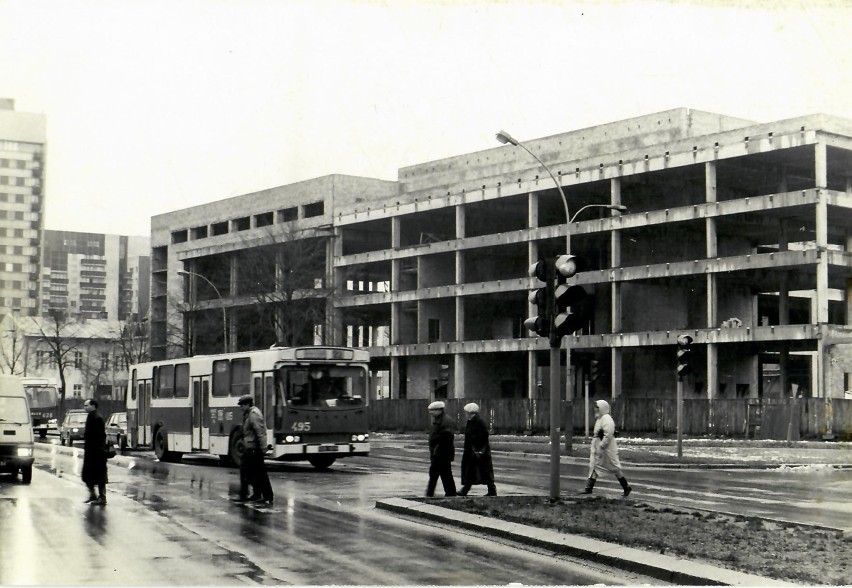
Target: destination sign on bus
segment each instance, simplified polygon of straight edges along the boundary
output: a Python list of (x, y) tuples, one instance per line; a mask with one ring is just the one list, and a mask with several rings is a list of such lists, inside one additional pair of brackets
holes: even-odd
[(296, 349), (295, 356), (297, 360), (303, 359), (316, 360), (349, 360), (353, 359), (354, 353), (351, 349), (312, 348), (311, 348)]

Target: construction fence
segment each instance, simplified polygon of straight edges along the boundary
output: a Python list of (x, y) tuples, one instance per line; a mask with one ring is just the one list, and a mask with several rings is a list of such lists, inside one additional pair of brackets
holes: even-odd
[[(688, 399), (683, 402), (683, 434), (691, 436), (715, 436), (763, 439), (822, 439), (828, 436), (843, 440), (852, 440), (852, 400), (840, 399), (742, 399)], [(480, 407), (480, 412), (494, 434), (548, 434), (550, 426), (550, 399), (483, 399), (466, 398), (445, 400), (447, 413), (462, 425), (466, 418), (462, 406), (475, 401)], [(620, 398), (609, 401), (618, 433), (630, 435), (673, 435), (677, 433), (677, 404), (675, 399), (643, 398)], [(370, 411), (370, 429), (377, 432), (427, 431), (429, 427), (428, 400), (380, 400), (372, 403)], [(572, 419), (574, 433), (583, 433), (587, 424), (583, 400), (573, 402), (561, 401), (561, 429)], [(594, 419), (590, 406), (588, 418), (589, 426), (593, 426)]]

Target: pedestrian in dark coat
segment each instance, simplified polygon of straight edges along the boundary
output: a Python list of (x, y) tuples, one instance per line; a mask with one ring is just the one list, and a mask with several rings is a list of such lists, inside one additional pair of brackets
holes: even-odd
[(454, 458), (454, 440), (455, 422), (444, 412), (445, 402), (437, 401), (430, 404), (428, 408), (431, 418), (431, 429), (429, 437), (430, 461), (429, 478), (426, 493), (428, 497), (434, 496), (438, 478), (441, 479), (445, 495), (449, 497), (457, 495), (455, 483), (452, 472), (452, 462)]
[(492, 463), (488, 427), (479, 415), (480, 409), (476, 403), (469, 403), (463, 407), (468, 417), (465, 429), (464, 447), (461, 465), (461, 475), (462, 487), (457, 494), (463, 496), (467, 495), (473, 485), (483, 484), (487, 486), (487, 496), (497, 496)]
[[(265, 465), (264, 455), (267, 450), (267, 435), (265, 421), (262, 413), (259, 408), (255, 406), (252, 395), (244, 395), (237, 401), (243, 412), (243, 423), (242, 427), (244, 446), (244, 451), (240, 468), (241, 474), (241, 484), (239, 502), (254, 501), (269, 505), (273, 505), (274, 495)], [(252, 486), (253, 494), (248, 497), (248, 485)]]
[[(89, 497), (85, 502), (91, 504), (106, 505), (105, 487), (108, 482), (107, 467), (107, 459), (104, 448), (106, 442), (105, 425), (104, 419), (97, 410), (98, 404), (95, 399), (87, 399), (84, 403), (84, 409), (88, 412), (84, 434), (84, 456), (81, 476), (89, 491)], [(95, 485), (98, 489), (98, 495), (94, 494)]]

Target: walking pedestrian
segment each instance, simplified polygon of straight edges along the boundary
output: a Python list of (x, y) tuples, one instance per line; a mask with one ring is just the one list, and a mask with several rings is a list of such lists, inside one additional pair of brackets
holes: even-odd
[[(87, 413), (84, 435), (84, 455), (81, 476), (89, 491), (89, 498), (84, 502), (89, 504), (106, 505), (106, 486), (108, 482), (107, 465), (107, 458), (104, 450), (106, 441), (105, 426), (105, 421), (97, 410), (98, 404), (96, 400), (92, 398), (86, 400), (83, 406)], [(99, 493), (95, 494), (96, 485)]]
[(606, 472), (614, 474), (623, 488), (623, 494), (626, 498), (632, 490), (623, 474), (619, 460), (617, 443), (614, 436), (615, 432), (615, 424), (610, 414), (610, 406), (605, 400), (597, 400), (595, 404), (595, 415), (596, 419), (593, 431), (589, 462), (589, 478), (583, 493), (591, 494), (597, 478), (601, 473)]
[(488, 487), (486, 496), (497, 496), (492, 462), (488, 428), (480, 416), (480, 407), (474, 403), (469, 403), (462, 408), (467, 414), (467, 420), (465, 429), (464, 446), (461, 464), (461, 477), (462, 487), (457, 494), (465, 497), (470, 490), (472, 485), (484, 484)]
[[(243, 422), (242, 426), (244, 450), (240, 466), (241, 482), (239, 502), (254, 501), (272, 505), (274, 497), (273, 492), (264, 461), (264, 455), (267, 448), (267, 439), (265, 419), (259, 408), (255, 406), (252, 395), (244, 395), (237, 401), (243, 412)], [(252, 495), (248, 496), (248, 485), (253, 487)]]
[(431, 402), (428, 408), (431, 419), (431, 429), (429, 437), (430, 460), (429, 477), (426, 493), (428, 497), (433, 497), (438, 478), (440, 477), (446, 497), (457, 496), (455, 483), (452, 472), (452, 462), (454, 458), (454, 437), (455, 423), (445, 412), (445, 403), (441, 401)]

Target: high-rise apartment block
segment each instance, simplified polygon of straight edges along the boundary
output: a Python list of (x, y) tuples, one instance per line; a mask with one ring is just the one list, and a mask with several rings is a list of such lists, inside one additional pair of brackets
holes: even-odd
[(42, 316), (49, 317), (52, 309), (66, 311), (71, 319), (104, 319), (116, 321), (140, 320), (146, 317), (150, 298), (150, 238), (78, 232), (45, 230), (43, 242), (42, 300)]
[(39, 114), (14, 111), (14, 101), (10, 99), (0, 99), (0, 319), (13, 311), (23, 316), (37, 316), (39, 307), (38, 284), (40, 269), (40, 240), (43, 227), (44, 199), (44, 164), (46, 137), (46, 116)]
[(839, 397), (852, 388), (852, 329), (849, 325), (852, 275), (852, 121), (818, 114), (763, 124), (689, 109), (677, 109), (527, 141), (401, 168), (396, 182), (329, 176), (156, 216), (152, 220), (152, 343), (154, 356), (262, 348), (274, 342), (349, 344), (370, 349), (374, 371), (388, 374), (393, 398), (535, 398), (550, 394), (550, 344), (523, 327), (535, 309), (527, 294), (539, 283), (527, 274), (530, 264), (568, 252), (580, 259), (580, 271), (566, 283), (583, 287), (586, 297), (578, 330), (561, 341), (560, 378), (568, 395), (588, 385), (597, 397), (673, 397), (678, 386), (678, 336), (692, 337), (692, 371), (681, 379), (686, 398)]

